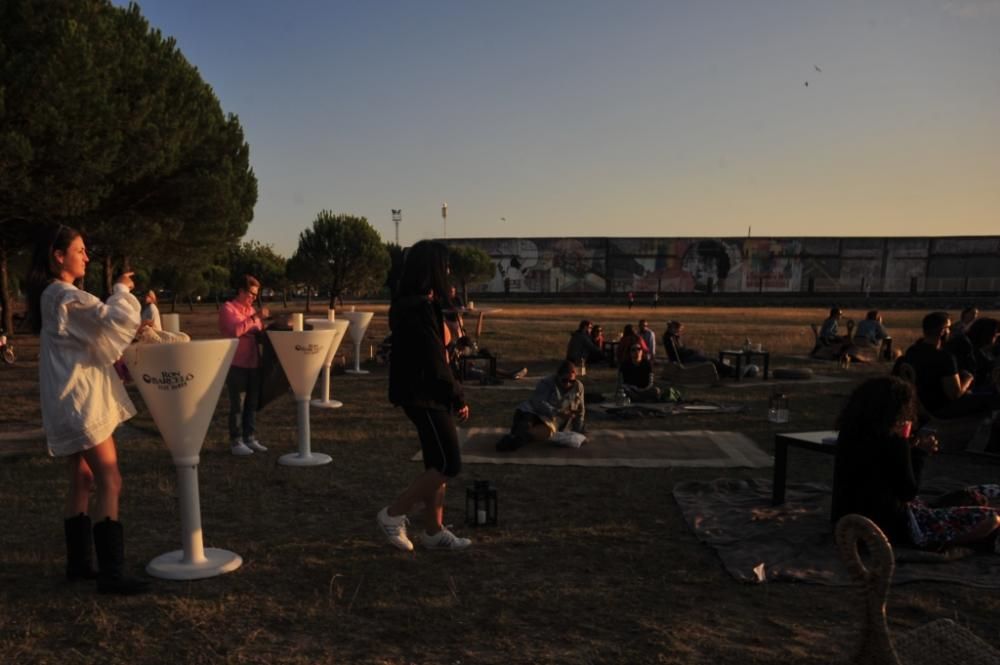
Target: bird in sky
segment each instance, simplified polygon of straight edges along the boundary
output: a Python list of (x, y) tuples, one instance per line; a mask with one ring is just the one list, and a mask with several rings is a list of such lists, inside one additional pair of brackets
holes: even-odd
[(822, 73), (822, 69), (819, 66), (815, 65), (814, 64), (814, 68), (816, 72)]

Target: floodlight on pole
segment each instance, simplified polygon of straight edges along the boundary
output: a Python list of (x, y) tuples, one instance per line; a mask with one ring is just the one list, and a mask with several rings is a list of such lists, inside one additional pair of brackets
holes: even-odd
[(443, 236), (446, 240), (447, 236), (447, 216), (448, 206), (446, 202), (443, 202), (441, 208), (441, 212), (443, 223)]
[(402, 209), (391, 209), (392, 216), (392, 220), (395, 224), (395, 242), (398, 247), (399, 245), (399, 225), (401, 221), (402, 217)]

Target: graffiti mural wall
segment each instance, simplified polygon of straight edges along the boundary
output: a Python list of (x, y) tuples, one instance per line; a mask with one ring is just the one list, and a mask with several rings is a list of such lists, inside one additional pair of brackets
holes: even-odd
[(480, 248), (492, 258), (496, 269), (490, 281), (474, 286), (474, 291), (511, 294), (582, 293), (606, 294), (632, 291), (641, 293), (828, 292), (898, 292), (1000, 290), (1000, 237), (962, 238), (496, 238), (448, 239), (449, 245), (468, 245)]

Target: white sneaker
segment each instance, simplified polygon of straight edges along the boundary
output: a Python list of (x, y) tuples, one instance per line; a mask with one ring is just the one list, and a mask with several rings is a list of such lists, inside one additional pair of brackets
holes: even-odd
[(446, 528), (442, 528), (437, 534), (430, 535), (425, 532), (421, 533), (421, 544), (428, 549), (453, 550), (461, 550), (471, 546), (471, 540), (467, 538), (462, 538), (456, 536)]
[(268, 448), (262, 445), (254, 436), (252, 438), (243, 442), (247, 448), (255, 452), (267, 452)]
[(245, 456), (252, 455), (254, 451), (242, 442), (238, 440), (234, 440), (231, 449), (232, 454), (236, 456)]
[(406, 516), (402, 515), (394, 517), (388, 515), (388, 507), (384, 507), (377, 515), (377, 522), (379, 531), (386, 539), (391, 544), (397, 548), (404, 551), (413, 551), (413, 544), (408, 537), (406, 528), (408, 520)]

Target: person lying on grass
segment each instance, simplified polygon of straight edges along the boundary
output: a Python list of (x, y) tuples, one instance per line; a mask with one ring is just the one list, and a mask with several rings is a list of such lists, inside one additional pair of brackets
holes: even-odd
[(576, 367), (571, 361), (562, 361), (555, 374), (544, 378), (539, 381), (531, 398), (516, 406), (510, 433), (504, 436), (496, 445), (497, 450), (503, 452), (513, 451), (532, 441), (550, 441), (557, 433), (566, 432), (585, 433), (585, 423), (584, 386), (577, 378)]

